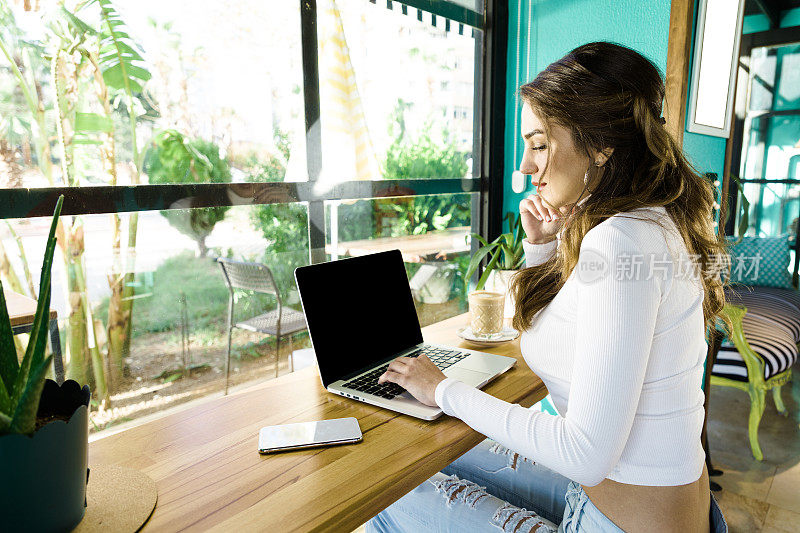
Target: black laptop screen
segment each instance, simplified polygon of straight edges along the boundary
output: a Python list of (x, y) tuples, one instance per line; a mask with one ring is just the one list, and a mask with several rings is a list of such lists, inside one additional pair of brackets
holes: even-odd
[(400, 250), (384, 252), (297, 268), (295, 275), (323, 383), (326, 386), (363, 368), (422, 342), (421, 332)]

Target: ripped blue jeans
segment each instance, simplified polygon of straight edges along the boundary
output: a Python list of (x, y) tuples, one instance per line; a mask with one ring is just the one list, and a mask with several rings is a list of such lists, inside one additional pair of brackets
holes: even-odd
[[(511, 533), (619, 533), (623, 531), (593, 505), (579, 484), (543, 466), (535, 463), (487, 439), (369, 521), (365, 527), (368, 533), (393, 532), (501, 531)], [(727, 526), (712, 494), (711, 499), (711, 531), (715, 533), (727, 533)]]

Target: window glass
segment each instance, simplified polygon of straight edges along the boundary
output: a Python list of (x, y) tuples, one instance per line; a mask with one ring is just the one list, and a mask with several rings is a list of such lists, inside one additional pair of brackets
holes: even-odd
[(776, 184), (763, 184), (747, 183), (744, 187), (746, 197), (750, 203), (750, 235), (759, 236), (773, 236), (788, 233), (793, 233), (796, 229), (798, 210), (797, 194), (800, 190), (800, 186), (796, 185)]
[[(457, 25), (438, 17), (436, 27), (430, 14), (407, 8), (405, 15), (398, 3), (391, 9), (359, 0), (323, 0), (318, 3), (319, 21), (318, 25), (322, 156), (323, 160), (321, 182), (328, 183), (360, 179), (405, 178), (460, 178), (472, 175), (473, 155), (473, 119), (475, 40), (469, 27), (460, 36)], [(420, 163), (418, 153), (433, 151), (438, 156)]]
[(800, 110), (800, 45), (795, 45), (777, 48), (777, 60), (781, 66), (780, 76), (777, 91), (777, 100), (775, 104), (775, 109), (787, 109)]
[[(746, 115), (742, 160), (742, 175), (746, 197), (751, 204), (748, 233), (760, 236), (770, 236), (796, 232), (796, 222), (798, 214), (797, 192), (798, 184), (792, 182), (800, 180), (800, 93), (798, 89), (797, 71), (800, 46), (796, 45), (755, 48), (751, 55), (749, 107)], [(784, 183), (748, 183), (748, 180), (767, 180)]]
[(455, 4), (460, 5), (469, 9), (480, 12), (483, 8), (483, 4), (484, 4), (483, 0), (449, 0), (449, 2)]
[[(466, 312), (467, 308), (466, 274), (470, 259), (471, 211), (472, 203), (477, 201), (478, 194), (446, 194), (380, 199), (368, 199), (349, 202), (326, 202), (327, 240), (326, 249), (327, 259), (333, 260), (399, 248), (403, 256), (420, 322), (423, 326)], [(378, 275), (372, 282), (379, 284), (381, 279)]]
[(775, 74), (776, 60), (775, 49), (767, 48), (755, 48), (751, 54), (752, 69), (749, 105), (749, 110), (767, 110), (772, 107), (773, 91), (775, 80)]
[[(63, 215), (52, 278), (52, 307), (58, 312), (61, 349), (68, 375), (93, 388), (93, 433), (223, 390), (226, 382), (229, 287), (217, 257), (265, 264), (272, 273), (283, 307), (301, 309), (292, 271), (309, 262), (309, 220), (324, 227), (327, 260), (382, 246), (403, 249), (421, 324), (426, 325), (464, 312), (470, 232), (479, 194), (463, 193), (325, 202), (324, 224), (318, 213), (322, 202), (229, 206), (240, 185), (219, 189), (208, 184), (308, 181), (304, 110), (304, 85), (299, 1), (274, 2), (193, 0), (114, 2), (105, 13), (97, 2), (41, 3), (41, 11), (24, 13), (22, 3), (0, 3), (0, 76), (0, 200), (11, 197), (11, 188), (71, 187), (83, 211), (141, 209), (127, 213)], [(395, 3), (391, 9), (362, 0), (318, 0), (321, 131), (321, 146), (336, 158), (327, 159), (316, 192), (346, 180), (471, 178), (478, 166), (473, 160), (476, 43), (480, 49), (480, 32)], [(0, 220), (0, 274), (4, 288), (36, 298), (49, 217)], [(233, 329), (230, 386), (274, 376), (276, 337)], [(277, 297), (234, 289), (234, 323), (277, 308)], [(285, 375), (290, 351), (296, 368), (315, 363), (306, 331), (281, 340), (278, 371)], [(193, 184), (195, 193), (157, 210), (136, 203), (136, 198), (161, 199), (165, 187), (116, 188), (106, 200), (103, 185), (131, 186)]]
[[(0, 185), (5, 187), (72, 186), (183, 183), (211, 183), (282, 179), (294, 147), (301, 146), (304, 127), (299, 2), (265, 2), (250, 0), (232, 3), (207, 0), (143, 1), (109, 4), (113, 11), (105, 12), (94, 2), (66, 2), (66, 12), (59, 10), (60, 3), (43, 3), (43, 12), (27, 13), (4, 2), (0, 8), (0, 38), (18, 67), (14, 68), (0, 55), (0, 100), (5, 156), (12, 168), (13, 177)], [(107, 31), (109, 20), (115, 32)]]
[[(213, 393), (224, 390), (229, 290), (216, 257), (262, 263), (269, 268), (285, 308), (301, 309), (293, 274), (294, 268), (308, 264), (307, 207), (303, 203), (256, 206), (138, 212), (139, 237), (135, 254), (116, 255), (110, 245), (114, 232), (108, 215), (62, 216), (63, 226), (72, 237), (74, 261), (62, 261), (58, 251), (53, 265), (51, 306), (58, 312), (63, 357), (68, 377), (92, 385), (93, 397), (102, 403), (92, 410), (95, 431)], [(0, 233), (0, 243), (11, 267), (4, 275), (4, 288), (36, 297), (49, 218), (8, 220)], [(274, 375), (275, 338), (239, 329), (233, 330), (230, 386)], [(237, 289), (234, 322), (242, 321), (277, 308), (276, 297)], [(129, 346), (122, 350), (114, 350), (114, 309), (118, 305), (131, 316)], [(309, 357), (307, 332), (300, 332), (293, 336), (293, 346), (301, 360)], [(288, 372), (289, 339), (283, 338), (279, 362), (281, 375)], [(117, 302), (113, 297), (116, 280), (121, 280), (124, 296)], [(86, 316), (94, 322), (94, 334), (87, 337)], [(120, 214), (121, 226), (130, 224), (131, 214)], [(103, 403), (100, 381), (110, 392)], [(21, 259), (25, 257), (30, 268), (29, 277)], [(100, 372), (95, 365), (96, 360), (104, 363)]]

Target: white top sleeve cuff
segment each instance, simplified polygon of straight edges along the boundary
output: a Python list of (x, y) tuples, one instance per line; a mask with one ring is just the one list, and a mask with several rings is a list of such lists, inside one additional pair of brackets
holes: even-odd
[(440, 408), (444, 409), (444, 396), (446, 389), (458, 381), (450, 377), (446, 378), (438, 384), (435, 390), (435, 401)]
[(558, 244), (557, 238), (550, 242), (542, 244), (533, 244), (524, 239), (523, 240), (523, 248), (525, 255), (526, 263), (526, 267), (536, 266), (545, 262), (551, 257), (557, 248)]

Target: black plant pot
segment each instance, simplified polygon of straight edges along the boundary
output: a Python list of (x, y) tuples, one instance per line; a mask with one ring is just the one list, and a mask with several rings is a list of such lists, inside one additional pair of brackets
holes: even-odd
[(70, 531), (81, 521), (85, 513), (88, 453), (88, 408), (90, 393), (88, 385), (81, 388), (77, 382), (68, 379), (60, 388), (56, 382), (48, 379), (45, 383), (37, 416), (54, 416), (69, 417), (68, 423), (58, 419), (49, 423), (30, 436), (13, 434), (0, 437), (0, 516), (1, 528), (6, 531)]

